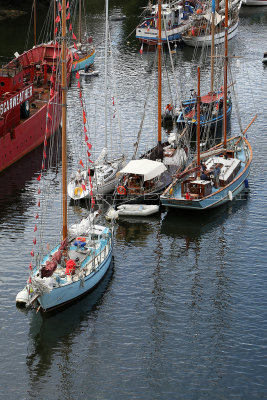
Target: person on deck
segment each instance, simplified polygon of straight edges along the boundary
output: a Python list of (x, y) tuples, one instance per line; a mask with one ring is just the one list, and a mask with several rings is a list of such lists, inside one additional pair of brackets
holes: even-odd
[(78, 170), (75, 177), (75, 183), (77, 184), (81, 184), (82, 182), (82, 177), (80, 169), (78, 169)]
[(219, 177), (221, 170), (220, 166), (218, 165), (220, 164), (216, 164), (216, 165), (213, 172), (214, 178), (214, 184), (215, 188), (218, 188), (219, 186)]

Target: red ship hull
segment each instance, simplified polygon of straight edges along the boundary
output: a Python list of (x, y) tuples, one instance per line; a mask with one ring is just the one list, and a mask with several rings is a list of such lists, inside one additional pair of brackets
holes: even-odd
[[(14, 66), (19, 66), (20, 71), (16, 76), (23, 73), (24, 81), (27, 72), (31, 77), (27, 85), (31, 84), (31, 91), (32, 95), (29, 99), (29, 115), (25, 116), (21, 115), (21, 104), (19, 96), (25, 86), (23, 87), (10, 88), (9, 91), (2, 93), (0, 104), (0, 172), (4, 170), (26, 155), (44, 142), (45, 138), (47, 139), (59, 128), (61, 121), (61, 97), (60, 76), (57, 72), (56, 78), (51, 78), (56, 60), (55, 59), (55, 45), (42, 45), (32, 49), (24, 53), (7, 65), (7, 71)], [(72, 60), (72, 56), (69, 52), (68, 69), (68, 79), (70, 79)], [(33, 69), (33, 65), (45, 70), (45, 75)], [(59, 59), (61, 51), (57, 46), (56, 51), (56, 57)], [(44, 82), (40, 85), (37, 81), (41, 75)], [(55, 85), (51, 96), (51, 85)], [(0, 85), (3, 77), (0, 72)], [(5, 85), (8, 87), (8, 80)]]

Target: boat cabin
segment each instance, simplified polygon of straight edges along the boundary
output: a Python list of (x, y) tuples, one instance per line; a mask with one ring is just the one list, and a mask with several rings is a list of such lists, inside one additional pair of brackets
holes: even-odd
[(120, 185), (118, 188), (118, 192), (120, 195), (120, 191), (125, 191), (129, 195), (139, 195), (153, 192), (156, 188), (160, 178), (161, 174), (167, 170), (164, 164), (160, 162), (147, 159), (142, 159), (138, 160), (131, 160), (119, 173), (120, 177)]

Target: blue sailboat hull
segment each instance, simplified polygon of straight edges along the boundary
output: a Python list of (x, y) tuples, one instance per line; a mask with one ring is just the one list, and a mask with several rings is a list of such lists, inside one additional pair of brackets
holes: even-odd
[(78, 280), (59, 287), (54, 288), (50, 293), (46, 293), (38, 297), (38, 301), (40, 305), (45, 312), (61, 307), (75, 300), (89, 292), (93, 290), (100, 282), (104, 277), (111, 263), (112, 259), (112, 248), (111, 248), (105, 260), (96, 267), (94, 272), (87, 276), (82, 280)]

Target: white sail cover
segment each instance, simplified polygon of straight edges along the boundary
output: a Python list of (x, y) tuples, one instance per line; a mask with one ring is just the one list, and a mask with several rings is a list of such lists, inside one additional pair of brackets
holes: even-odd
[[(215, 22), (214, 20), (215, 25), (219, 24), (225, 17), (220, 15), (215, 11)], [(209, 12), (203, 15), (203, 16), (205, 19), (211, 23), (212, 23), (212, 14), (213, 13)]]
[(156, 177), (161, 175), (167, 169), (163, 163), (162, 162), (154, 161), (147, 159), (141, 159), (139, 160), (133, 160), (128, 163), (119, 173), (120, 174), (128, 174), (139, 175), (143, 176), (144, 181), (150, 180)]

